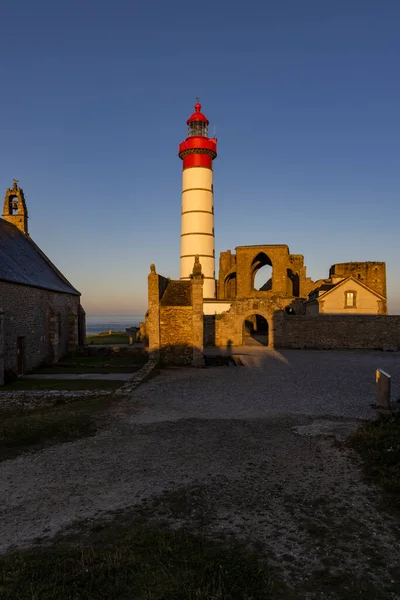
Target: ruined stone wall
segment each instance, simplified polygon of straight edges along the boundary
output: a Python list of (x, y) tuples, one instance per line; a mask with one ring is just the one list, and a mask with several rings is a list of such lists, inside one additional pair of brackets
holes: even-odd
[(4, 314), (4, 371), (16, 374), (18, 364), (17, 351), (18, 337), (24, 338), (25, 355), (24, 359), (24, 372), (29, 371), (44, 362), (54, 362), (67, 353), (69, 344), (74, 343), (70, 329), (72, 323), (76, 337), (75, 344), (78, 344), (78, 328), (71, 314), (78, 318), (80, 303), (80, 296), (54, 292), (32, 287), (4, 282), (0, 282), (0, 309)]
[(285, 298), (274, 296), (265, 296), (262, 298), (246, 298), (233, 302), (229, 310), (219, 315), (211, 316), (206, 316), (204, 320), (204, 339), (205, 345), (215, 345), (220, 347), (235, 346), (239, 346), (243, 344), (244, 322), (252, 315), (259, 315), (265, 318), (268, 324), (268, 329), (269, 345), (273, 347), (276, 330), (281, 327), (280, 322), (281, 316), (287, 307), (290, 307), (298, 313), (302, 312), (302, 301), (291, 298)]
[(351, 276), (360, 281), (378, 293), (386, 298), (387, 297), (386, 282), (386, 264), (383, 262), (350, 262), (331, 265), (329, 276), (345, 278)]
[(204, 315), (204, 321), (203, 328), (204, 335), (203, 340), (204, 346), (216, 346), (216, 315)]
[(193, 360), (193, 337), (192, 306), (161, 306), (160, 311), (160, 357), (163, 362), (167, 364), (191, 364)]
[(274, 342), (276, 347), (286, 348), (347, 349), (381, 349), (385, 347), (400, 348), (400, 316), (382, 315), (328, 315), (308, 316), (286, 315), (282, 314), (276, 317)]
[[(306, 269), (303, 255), (290, 253), (287, 245), (262, 245), (258, 246), (240, 246), (236, 248), (236, 255), (232, 255), (231, 251), (222, 252), (220, 256), (220, 268), (218, 284), (218, 299), (230, 299), (250, 297), (261, 297), (277, 295), (288, 297), (307, 297), (314, 286), (312, 279), (306, 276)], [(254, 290), (254, 276), (258, 269), (259, 259), (261, 255), (267, 258), (272, 266), (272, 290)]]
[(151, 265), (151, 271), (148, 277), (148, 310), (146, 314), (146, 333), (148, 337), (148, 344), (150, 356), (154, 358), (159, 358), (160, 338), (160, 301), (168, 285), (168, 279), (157, 274), (154, 265)]
[(219, 274), (217, 284), (217, 299), (224, 299), (227, 297), (231, 298), (235, 298), (236, 294), (236, 280), (232, 280), (229, 285), (230, 289), (228, 295), (225, 286), (225, 279), (228, 273), (233, 269), (236, 264), (236, 255), (232, 254), (231, 250), (220, 253), (219, 264)]
[(194, 366), (200, 366), (204, 365), (203, 350), (203, 280), (200, 264), (197, 259), (194, 266), (193, 274), (190, 280), (169, 280), (157, 274), (154, 265), (151, 266), (151, 271), (148, 277), (148, 310), (146, 314), (146, 329), (149, 341), (149, 351), (153, 359), (159, 359), (166, 364), (190, 364)]

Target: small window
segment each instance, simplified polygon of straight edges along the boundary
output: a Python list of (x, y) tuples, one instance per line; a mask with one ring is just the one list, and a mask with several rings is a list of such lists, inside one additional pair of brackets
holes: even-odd
[(355, 292), (353, 291), (346, 291), (345, 294), (345, 307), (350, 308), (354, 308), (355, 306)]

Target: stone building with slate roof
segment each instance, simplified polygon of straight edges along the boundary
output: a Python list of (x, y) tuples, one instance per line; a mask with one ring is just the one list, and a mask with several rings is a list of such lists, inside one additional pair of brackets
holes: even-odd
[(3, 217), (0, 221), (0, 385), (4, 384), (4, 378), (10, 377), (28, 372), (41, 364), (54, 364), (69, 351), (85, 343), (85, 314), (80, 302), (80, 294), (53, 264), (28, 235), (28, 213), (23, 191), (15, 179), (13, 187), (7, 190), (4, 203)]

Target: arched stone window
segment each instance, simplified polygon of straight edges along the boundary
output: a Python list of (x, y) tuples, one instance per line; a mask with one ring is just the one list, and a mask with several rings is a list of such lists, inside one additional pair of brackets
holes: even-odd
[(299, 297), (300, 295), (300, 284), (299, 277), (298, 273), (293, 272), (291, 269), (287, 269), (288, 285), (288, 293), (291, 295), (295, 297)]
[(236, 297), (236, 272), (233, 272), (228, 275), (225, 280), (224, 285), (224, 295), (225, 299), (235, 299)]
[(264, 252), (260, 252), (253, 260), (251, 266), (252, 270), (251, 274), (252, 278), (252, 289), (258, 291), (267, 291), (272, 290), (273, 284), (273, 269), (271, 260)]

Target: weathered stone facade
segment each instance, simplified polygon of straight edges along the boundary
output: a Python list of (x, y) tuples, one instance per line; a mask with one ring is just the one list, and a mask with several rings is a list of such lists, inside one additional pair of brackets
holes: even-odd
[[(306, 297), (313, 288), (314, 282), (306, 276), (306, 269), (303, 256), (298, 254), (290, 254), (288, 245), (259, 245), (255, 246), (240, 246), (236, 248), (236, 255), (229, 250), (220, 254), (220, 268), (217, 289), (217, 296), (219, 300), (255, 297), (265, 298), (266, 296), (295, 297)], [(254, 281), (257, 271), (265, 265), (270, 265), (272, 270), (271, 282), (266, 282), (266, 289), (256, 291)]]
[[(277, 315), (284, 314), (287, 309), (292, 309), (298, 312), (302, 312), (302, 302), (296, 299), (268, 295), (264, 298), (257, 297), (251, 298), (244, 298), (233, 302), (230, 310), (219, 315), (205, 317), (205, 337), (206, 345), (227, 346), (241, 346), (244, 342), (244, 329), (246, 321), (254, 315), (259, 315), (267, 320), (268, 328), (268, 345), (274, 347), (275, 330)], [(213, 344), (212, 335), (213, 330), (215, 337)]]
[(400, 350), (400, 316), (384, 315), (330, 315), (308, 316), (286, 315), (282, 314), (275, 317), (274, 330), (274, 343), (276, 348), (303, 348), (326, 349), (374, 349), (381, 350), (385, 349)]
[(55, 363), (70, 350), (84, 343), (85, 330), (84, 315), (79, 296), (53, 292), (48, 290), (4, 282), (0, 282), (0, 298), (3, 321), (3, 342), (4, 366), (1, 372), (11, 376), (27, 372), (44, 363)]
[(160, 360), (166, 364), (186, 364), (196, 366), (204, 365), (203, 352), (203, 278), (200, 265), (197, 260), (191, 279), (187, 281), (176, 281), (167, 279), (157, 274), (154, 265), (151, 265), (151, 271), (148, 277), (148, 309), (146, 317), (146, 334), (148, 338), (148, 345), (151, 358)]

